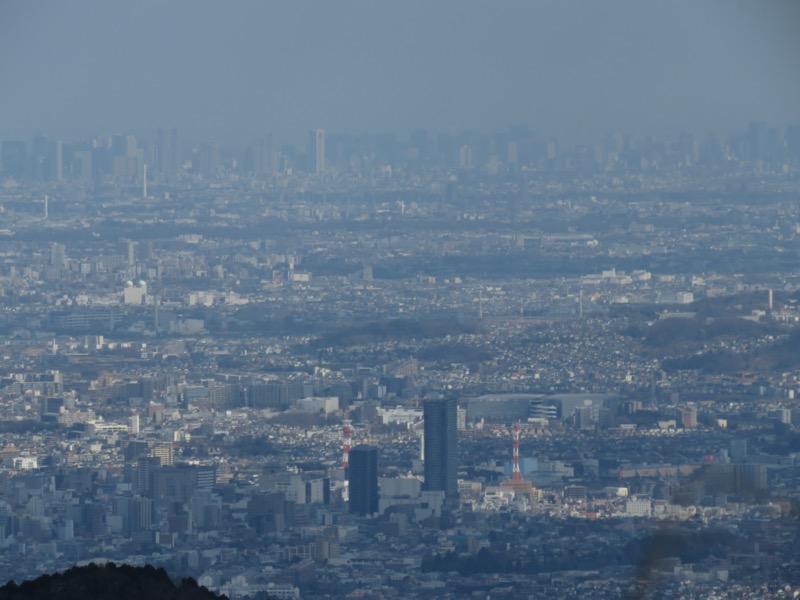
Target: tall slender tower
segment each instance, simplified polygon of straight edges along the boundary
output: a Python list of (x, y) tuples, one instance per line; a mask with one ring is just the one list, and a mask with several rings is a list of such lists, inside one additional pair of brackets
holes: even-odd
[(159, 313), (160, 305), (160, 295), (156, 294), (154, 297), (153, 306), (154, 304), (154, 330), (157, 336), (159, 332), (160, 324), (160, 317)]
[(349, 455), (351, 450), (352, 436), (352, 430), (351, 421), (348, 419), (344, 419), (342, 434), (343, 443), (342, 452), (343, 450), (341, 465), (340, 465), (343, 469), (347, 469), (349, 466)]
[(326, 170), (325, 149), (325, 131), (322, 129), (315, 129), (311, 131), (309, 138), (309, 155), (313, 172), (318, 175), (322, 174)]
[(455, 398), (437, 400), (428, 400), (424, 404), (424, 489), (428, 491), (444, 491), (448, 498), (456, 498), (458, 494), (457, 477), (458, 461), (457, 403)]
[(512, 480), (517, 481), (522, 479), (519, 462), (520, 429), (520, 425), (516, 423), (512, 426), (513, 438), (512, 467)]
[(147, 183), (147, 164), (143, 164), (143, 198), (147, 198), (148, 196)]
[(170, 141), (169, 146), (171, 169), (171, 176), (176, 177), (180, 168), (180, 153), (178, 133), (177, 129), (173, 128), (170, 133)]

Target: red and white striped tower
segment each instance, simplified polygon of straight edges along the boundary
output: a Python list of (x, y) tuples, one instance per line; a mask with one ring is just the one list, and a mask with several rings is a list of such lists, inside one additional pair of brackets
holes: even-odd
[(349, 453), (351, 449), (352, 437), (352, 432), (351, 421), (348, 419), (344, 419), (343, 422), (343, 451), (341, 465), (342, 468), (347, 469), (349, 466)]
[(522, 479), (520, 470), (519, 459), (520, 429), (520, 425), (517, 423), (512, 426), (513, 438), (512, 472), (512, 480), (517, 481)]

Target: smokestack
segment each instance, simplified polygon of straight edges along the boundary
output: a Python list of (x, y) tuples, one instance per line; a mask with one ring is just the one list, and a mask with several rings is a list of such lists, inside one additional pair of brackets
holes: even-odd
[(522, 479), (520, 470), (519, 459), (520, 428), (518, 423), (513, 425), (512, 429), (513, 435), (512, 473), (512, 480), (517, 481)]
[(342, 433), (343, 441), (343, 452), (342, 456), (341, 467), (345, 469), (349, 468), (349, 453), (351, 448), (352, 438), (352, 432), (351, 421), (348, 419), (343, 419), (343, 429)]

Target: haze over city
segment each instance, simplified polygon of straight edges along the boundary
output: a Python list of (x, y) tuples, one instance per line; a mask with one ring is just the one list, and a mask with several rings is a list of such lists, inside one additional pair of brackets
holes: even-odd
[(241, 142), (268, 131), (289, 140), (301, 140), (309, 127), (353, 133), (393, 131), (466, 129), (483, 132), (523, 123), (544, 134), (581, 142), (613, 131), (672, 136), (680, 132), (730, 134), (744, 122), (765, 120), (782, 125), (800, 121), (800, 83), (794, 73), (800, 46), (796, 33), (800, 24), (800, 10), (795, 2), (640, 2), (636, 1), (496, 2), (251, 2), (27, 2), (11, 0), (0, 5), (0, 136), (42, 133), (66, 138), (124, 131), (147, 137), (157, 128), (177, 128), (194, 141)]

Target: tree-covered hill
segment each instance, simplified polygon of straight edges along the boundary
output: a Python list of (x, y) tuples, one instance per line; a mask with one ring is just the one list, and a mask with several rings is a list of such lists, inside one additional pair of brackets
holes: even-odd
[(92, 564), (84, 567), (75, 567), (61, 573), (43, 575), (35, 579), (18, 584), (12, 581), (0, 587), (0, 600), (97, 600), (227, 600), (225, 596), (216, 595), (204, 587), (200, 587), (194, 579), (188, 578), (174, 583), (165, 570), (149, 566), (138, 567), (108, 563), (103, 565)]

